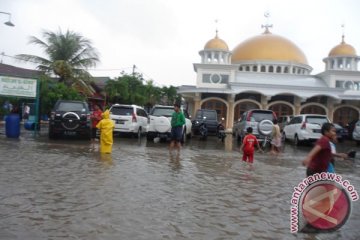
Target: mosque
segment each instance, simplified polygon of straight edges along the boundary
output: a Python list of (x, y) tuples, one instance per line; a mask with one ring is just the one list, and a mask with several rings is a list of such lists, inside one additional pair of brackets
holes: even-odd
[(328, 55), (322, 60), (325, 64), (325, 70), (319, 74), (311, 75), (312, 68), (309, 64), (305, 55), (300, 48), (291, 41), (281, 36), (271, 33), (269, 29), (272, 26), (267, 24), (263, 33), (257, 36), (252, 37), (240, 43), (231, 52), (226, 42), (219, 37), (217, 30), (215, 37), (207, 42), (204, 47), (199, 53), (201, 57), (201, 63), (194, 63), (194, 69), (197, 74), (196, 86), (183, 85), (178, 88), (178, 93), (182, 94), (187, 104), (189, 113), (193, 115), (197, 109), (216, 109), (220, 118), (225, 117), (226, 128), (231, 128), (244, 112), (251, 109), (269, 109), (274, 111), (278, 116), (310, 113), (327, 115), (331, 121), (345, 125), (351, 121), (359, 119), (360, 109), (360, 72), (357, 67), (360, 59), (352, 45), (346, 43), (343, 34), (341, 42), (330, 50)]

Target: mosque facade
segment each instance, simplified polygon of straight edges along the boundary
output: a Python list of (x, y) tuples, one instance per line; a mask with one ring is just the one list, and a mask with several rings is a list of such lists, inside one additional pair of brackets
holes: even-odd
[(250, 38), (240, 43), (231, 51), (225, 41), (219, 38), (217, 30), (215, 37), (207, 42), (204, 47), (199, 53), (201, 57), (201, 62), (193, 64), (196, 74), (196, 85), (183, 85), (178, 88), (178, 93), (182, 94), (187, 104), (189, 113), (194, 115), (197, 109), (216, 109), (220, 120), (223, 116), (227, 129), (232, 128), (234, 121), (238, 120), (243, 112), (252, 109), (269, 109), (274, 111), (277, 116), (305, 114), (325, 114), (333, 122), (345, 125), (352, 121), (359, 119), (360, 109), (360, 72), (358, 68), (359, 57), (354, 47), (346, 43), (343, 35), (340, 43), (329, 51), (328, 56), (323, 59), (325, 70), (319, 74), (311, 75), (312, 68), (309, 64), (305, 55), (300, 48), (291, 41), (281, 36), (271, 33), (266, 25), (265, 30), (262, 34)]

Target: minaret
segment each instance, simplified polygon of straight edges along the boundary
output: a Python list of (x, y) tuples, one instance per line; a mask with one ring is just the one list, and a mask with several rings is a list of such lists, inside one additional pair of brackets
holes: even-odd
[(358, 57), (354, 47), (350, 45), (345, 42), (344, 25), (343, 23), (342, 28), (343, 30), (341, 43), (330, 50), (328, 57), (324, 58), (323, 60), (325, 63), (325, 70), (350, 71), (358, 71), (358, 67), (357, 66), (360, 59), (359, 55)]
[(201, 57), (201, 63), (206, 64), (230, 64), (231, 62), (231, 53), (226, 42), (218, 37), (218, 30), (216, 27), (215, 36), (215, 37), (207, 42), (204, 47), (204, 49), (199, 52), (199, 53)]

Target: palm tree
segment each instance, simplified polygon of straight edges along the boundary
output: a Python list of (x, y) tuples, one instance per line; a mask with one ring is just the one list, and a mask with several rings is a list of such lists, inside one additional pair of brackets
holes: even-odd
[(43, 49), (47, 56), (47, 59), (39, 56), (24, 54), (16, 55), (20, 60), (33, 62), (38, 64), (37, 69), (59, 76), (59, 81), (64, 83), (69, 86), (74, 82), (78, 80), (88, 80), (91, 76), (87, 69), (90, 67), (94, 67), (99, 60), (96, 49), (92, 47), (91, 41), (76, 33), (68, 30), (64, 34), (60, 29), (57, 33), (49, 31), (43, 31), (42, 36), (45, 41), (33, 36), (30, 37), (29, 43), (38, 45)]

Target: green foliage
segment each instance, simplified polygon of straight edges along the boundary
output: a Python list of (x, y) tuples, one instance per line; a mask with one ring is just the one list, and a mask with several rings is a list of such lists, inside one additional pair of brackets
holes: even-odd
[(68, 30), (64, 33), (60, 30), (57, 32), (43, 31), (42, 36), (44, 40), (33, 36), (30, 39), (29, 43), (37, 45), (44, 50), (47, 58), (26, 54), (17, 55), (18, 58), (24, 61), (31, 61), (39, 64), (37, 68), (45, 72), (59, 76), (60, 82), (64, 82), (68, 86), (80, 79), (86, 81), (91, 75), (85, 70), (90, 67), (94, 67), (99, 60), (98, 55), (95, 48), (92, 47), (91, 41), (77, 33)]
[(40, 94), (41, 98), (41, 113), (44, 114), (49, 113), (55, 104), (57, 100), (61, 99), (64, 100), (83, 100), (86, 98), (85, 97), (81, 95), (74, 89), (65, 85), (64, 83), (54, 82), (56, 81), (46, 78), (48, 77), (43, 77), (41, 80)]
[(159, 87), (155, 86), (152, 80), (146, 81), (143, 78), (141, 74), (137, 73), (130, 75), (122, 72), (122, 76), (118, 77), (117, 79), (108, 81), (105, 87), (105, 91), (108, 98), (108, 102), (114, 103), (129, 104), (134, 104), (142, 106), (151, 107), (156, 104), (171, 105), (176, 101), (180, 101), (182, 96), (177, 94), (176, 87), (172, 86), (168, 87)]

